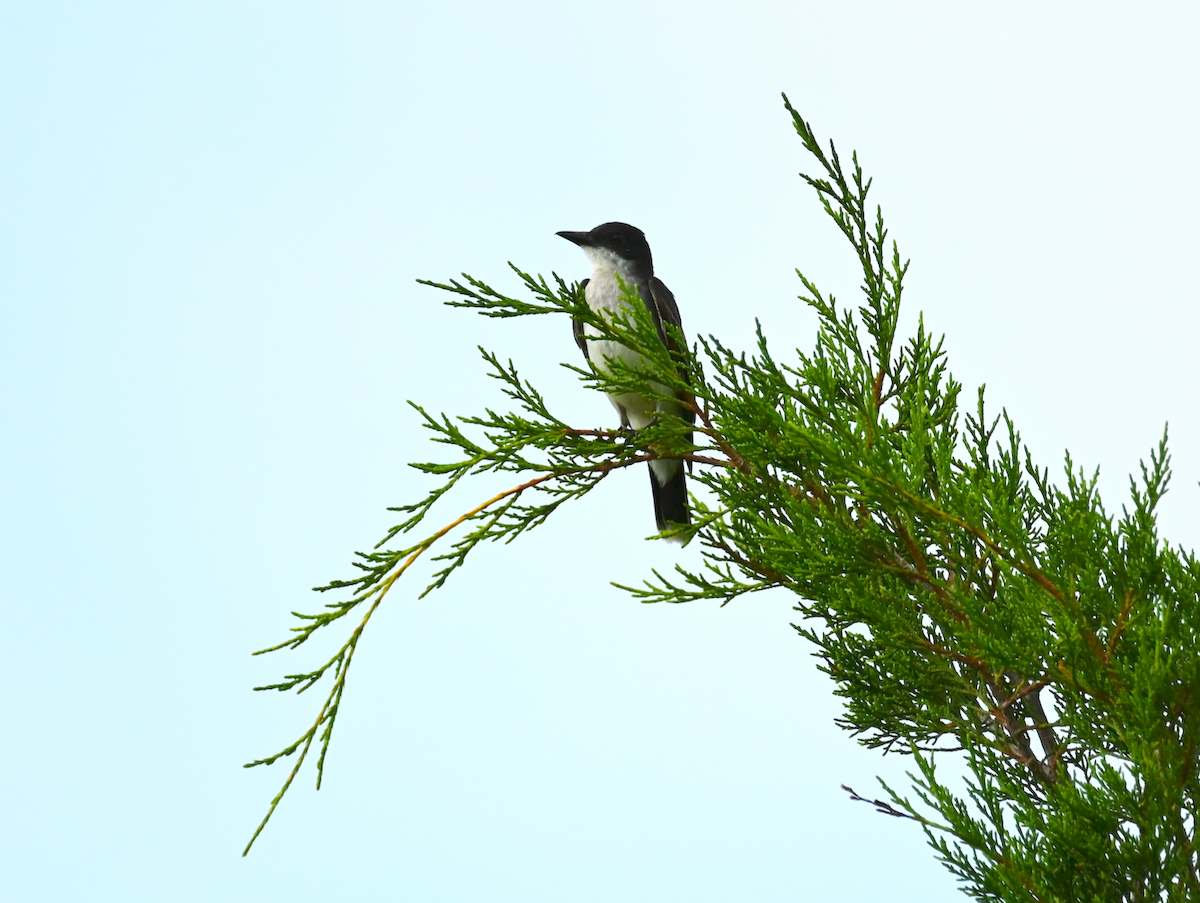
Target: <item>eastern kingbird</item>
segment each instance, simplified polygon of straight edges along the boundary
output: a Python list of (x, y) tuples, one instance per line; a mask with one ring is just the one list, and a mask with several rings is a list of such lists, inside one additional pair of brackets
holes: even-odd
[[(674, 297), (662, 281), (654, 276), (650, 249), (642, 231), (625, 223), (611, 222), (600, 225), (588, 232), (563, 231), (556, 234), (581, 247), (593, 266), (592, 278), (583, 280), (586, 301), (593, 312), (612, 316), (624, 304), (617, 276), (630, 288), (635, 288), (648, 309), (661, 339), (677, 361), (682, 361), (686, 349), (679, 344), (682, 337), (681, 320)], [(680, 459), (660, 458), (649, 462), (656, 521), (660, 532), (672, 525), (691, 524), (683, 463)], [(648, 398), (635, 392), (608, 394), (619, 414), (622, 426), (639, 430), (655, 423), (660, 413), (673, 414), (695, 424), (695, 410), (683, 403)], [(594, 329), (576, 319), (573, 323), (574, 338), (584, 355), (601, 373), (610, 374), (605, 359), (618, 359), (631, 369), (645, 373), (651, 366), (642, 355), (617, 342), (599, 338)], [(657, 394), (682, 400), (680, 391), (652, 382), (651, 386)], [(663, 326), (668, 323), (680, 330), (678, 338), (667, 333)], [(685, 372), (677, 365), (678, 376), (686, 378)]]

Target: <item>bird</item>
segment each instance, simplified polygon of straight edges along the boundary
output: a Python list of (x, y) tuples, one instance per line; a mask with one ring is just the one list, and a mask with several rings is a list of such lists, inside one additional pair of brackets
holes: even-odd
[[(634, 289), (649, 311), (659, 335), (676, 363), (676, 375), (686, 382), (686, 344), (676, 300), (665, 284), (655, 276), (650, 248), (642, 230), (625, 223), (607, 222), (587, 232), (561, 231), (556, 234), (581, 248), (593, 266), (592, 276), (581, 283), (587, 304), (593, 312), (611, 317), (625, 305), (618, 278), (630, 289)], [(635, 392), (609, 392), (609, 398), (619, 414), (622, 428), (640, 430), (657, 423), (660, 414), (671, 413), (694, 425), (696, 415), (688, 394), (652, 381), (654, 393), (676, 401), (650, 398)], [(677, 458), (654, 458), (649, 464), (656, 522), (659, 532), (691, 524), (683, 462)], [(574, 339), (584, 355), (602, 374), (610, 374), (607, 359), (619, 360), (634, 371), (653, 373), (653, 367), (643, 355), (618, 342), (600, 337), (594, 328), (573, 317)], [(673, 335), (665, 330), (666, 323), (679, 330)]]

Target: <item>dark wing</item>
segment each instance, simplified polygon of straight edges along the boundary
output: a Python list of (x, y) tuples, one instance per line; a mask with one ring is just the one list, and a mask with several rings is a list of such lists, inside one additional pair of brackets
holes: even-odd
[[(584, 330), (585, 324), (576, 318), (572, 318), (572, 324), (574, 339), (576, 343), (584, 355), (586, 359), (590, 360), (588, 355), (587, 344), (584, 334)], [(580, 291), (585, 290), (590, 280), (585, 278), (580, 285)]]
[(673, 295), (661, 280), (656, 277), (651, 277), (650, 282), (651, 308), (656, 324), (663, 335), (664, 341), (669, 341), (661, 324), (669, 323), (682, 332), (682, 325), (677, 305)]
[[(677, 372), (684, 382), (690, 383), (686, 343), (686, 339), (683, 335), (680, 315), (674, 296), (661, 280), (656, 277), (652, 277), (649, 284), (650, 288), (651, 312), (665, 344), (672, 357), (676, 362)], [(686, 407), (681, 416), (688, 421), (694, 424), (696, 414), (690, 407)], [(673, 325), (679, 334), (672, 335), (664, 328), (666, 324)], [(691, 402), (689, 397), (685, 402)]]

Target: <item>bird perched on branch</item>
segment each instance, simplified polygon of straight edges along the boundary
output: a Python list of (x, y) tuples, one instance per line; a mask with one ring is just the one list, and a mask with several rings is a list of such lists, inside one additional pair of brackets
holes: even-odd
[[(673, 294), (654, 274), (651, 251), (642, 231), (625, 223), (609, 222), (586, 232), (563, 231), (556, 234), (581, 247), (594, 268), (590, 278), (583, 281), (587, 305), (597, 314), (613, 315), (625, 304), (618, 279), (636, 292), (648, 309), (661, 339), (676, 362), (677, 376), (687, 378), (683, 363), (686, 359), (680, 316)], [(659, 531), (691, 523), (683, 461), (672, 458), (657, 458), (649, 462), (656, 521)], [(650, 398), (634, 392), (610, 393), (609, 398), (619, 413), (622, 427), (640, 430), (655, 423), (661, 413), (674, 414), (694, 424), (695, 412), (688, 403), (691, 399), (675, 388), (652, 382), (651, 389), (665, 399)], [(652, 374), (654, 367), (643, 355), (615, 341), (599, 337), (595, 330), (576, 319), (573, 324), (575, 340), (587, 359), (602, 373), (609, 374), (605, 359), (617, 359), (635, 371)], [(663, 327), (669, 323), (679, 331), (673, 335)]]

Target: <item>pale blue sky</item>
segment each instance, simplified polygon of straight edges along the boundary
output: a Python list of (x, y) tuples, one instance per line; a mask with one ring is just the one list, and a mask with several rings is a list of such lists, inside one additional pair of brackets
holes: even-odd
[(478, 343), (514, 359), (563, 415), (585, 426), (613, 425), (610, 405), (556, 365), (577, 355), (563, 321), (493, 321), (449, 309), (415, 278), (449, 279), (464, 270), (511, 288), (506, 260), (536, 272), (586, 276), (584, 257), (553, 233), (619, 218), (644, 228), (689, 329), (745, 348), (758, 316), (778, 349), (811, 346), (813, 320), (797, 302), (796, 266), (847, 301), (857, 289), (851, 258), (795, 173), (808, 165), (779, 101), (780, 90), (846, 155), (857, 149), (911, 270), (906, 319), (945, 333), (954, 375), (1011, 412), (1040, 461), (1055, 468), (1067, 446), (1119, 509), (1128, 474), (1171, 421), (1176, 479), (1161, 518), (1168, 538), (1194, 548), (1199, 535), (1200, 421), (1196, 413), (1197, 88), (1196, 7), (1177, 4), (748, 3), (336, 3), (76, 4), (9, 0), (0, 6), (0, 464), (0, 545), (5, 615), (0, 644), (10, 675), (0, 798), (0, 871), (9, 900), (775, 901), (960, 899), (914, 828), (846, 801), (840, 782), (870, 793), (876, 773), (902, 786), (906, 761), (860, 749), (831, 723), (839, 708), (779, 593), (717, 607), (644, 607), (612, 587), (698, 553), (641, 539), (653, 527), (644, 473), (622, 473), (544, 528), (508, 547), (485, 549), (436, 596), (415, 602), (416, 581), (396, 587), (360, 646), (321, 793), (304, 773), (247, 861), (237, 857), (285, 772), (239, 767), (288, 743), (312, 718), (318, 698), (250, 693), (250, 687), (313, 664), (329, 644), (252, 660), (247, 653), (284, 637), (291, 611), (321, 604), (307, 588), (348, 574), (351, 552), (368, 547), (428, 483), (404, 463), (437, 456), (405, 400), (461, 414), (503, 401), (475, 356)]

